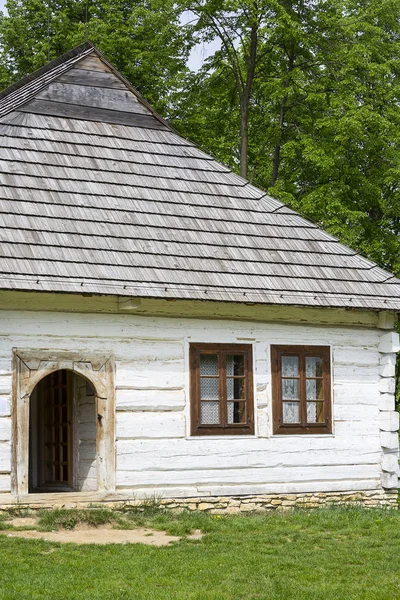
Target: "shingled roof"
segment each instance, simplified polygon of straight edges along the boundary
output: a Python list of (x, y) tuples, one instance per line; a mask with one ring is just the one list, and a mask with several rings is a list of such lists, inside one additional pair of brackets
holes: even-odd
[(87, 42), (0, 93), (0, 289), (43, 291), (264, 303), (275, 304), (400, 310), (400, 281), (365, 258), (339, 243), (336, 239), (238, 176), (174, 132), (140, 95), (106, 60), (92, 44)]

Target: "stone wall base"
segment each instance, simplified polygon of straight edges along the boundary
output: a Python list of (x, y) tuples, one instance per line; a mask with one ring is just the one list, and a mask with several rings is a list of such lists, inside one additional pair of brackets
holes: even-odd
[(333, 505), (356, 505), (374, 508), (385, 507), (398, 508), (398, 491), (393, 491), (377, 490), (373, 491), (314, 493), (286, 494), (273, 494), (253, 496), (195, 498), (175, 499), (160, 499), (160, 506), (179, 511), (183, 509), (205, 511), (215, 514), (229, 514), (245, 512), (272, 510), (286, 510), (297, 507), (308, 508), (314, 508)]
[(172, 499), (152, 497), (142, 499), (102, 497), (96, 499), (93, 495), (84, 493), (70, 494), (41, 494), (39, 502), (35, 494), (33, 499), (2, 503), (0, 494), (0, 510), (21, 509), (27, 509), (32, 510), (62, 508), (66, 509), (81, 508), (89, 508), (101, 506), (118, 509), (129, 506), (144, 507), (159, 507), (177, 511), (187, 510), (196, 511), (205, 511), (215, 514), (229, 514), (273, 510), (288, 510), (294, 508), (315, 508), (336, 505), (363, 506), (369, 508), (392, 508), (397, 509), (399, 505), (399, 495), (397, 490), (386, 490), (381, 490), (349, 492), (329, 492), (281, 494), (269, 494), (253, 496), (193, 497)]

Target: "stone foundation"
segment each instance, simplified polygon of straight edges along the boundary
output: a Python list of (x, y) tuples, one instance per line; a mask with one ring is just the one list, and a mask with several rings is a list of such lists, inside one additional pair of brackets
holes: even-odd
[(205, 511), (215, 514), (231, 514), (245, 512), (272, 510), (286, 510), (297, 507), (306, 508), (315, 508), (336, 505), (356, 505), (374, 508), (385, 507), (398, 508), (398, 491), (375, 491), (345, 492), (317, 493), (285, 494), (272, 494), (256, 496), (226, 497), (190, 498), (180, 499), (161, 499), (159, 503), (162, 507), (175, 510), (184, 510), (182, 509)]
[(277, 494), (269, 494), (253, 496), (194, 497), (180, 498), (163, 498), (151, 497), (134, 499), (130, 498), (112, 498), (108, 497), (88, 500), (84, 498), (84, 494), (42, 494), (40, 502), (34, 498), (28, 502), (9, 502), (2, 504), (0, 494), (0, 511), (13, 508), (34, 510), (62, 508), (66, 509), (104, 507), (119, 509), (129, 506), (143, 507), (147, 506), (165, 508), (176, 511), (188, 510), (195, 511), (205, 511), (214, 514), (230, 514), (272, 510), (288, 510), (294, 508), (315, 508), (335, 505), (362, 506), (369, 508), (390, 508), (397, 509), (400, 504), (398, 490), (375, 490), (373, 491)]

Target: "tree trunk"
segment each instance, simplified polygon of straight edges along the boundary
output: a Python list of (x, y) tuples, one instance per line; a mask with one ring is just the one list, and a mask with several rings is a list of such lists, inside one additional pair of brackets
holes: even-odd
[(248, 129), (249, 107), (256, 66), (258, 39), (258, 20), (257, 24), (253, 25), (251, 29), (249, 52), (247, 59), (247, 69), (245, 85), (241, 93), (239, 89), (240, 107), (240, 115), (241, 119), (240, 126), (240, 172), (241, 176), (247, 179), (248, 171)]
[(283, 130), (285, 111), (285, 106), (287, 98), (286, 95), (282, 101), (280, 110), (279, 123), (279, 137), (274, 149), (273, 166), (271, 180), (271, 186), (274, 186), (277, 181), (280, 163), (280, 156), (282, 136)]
[(240, 174), (243, 178), (247, 178), (248, 168), (248, 99), (241, 102), (240, 111), (241, 115), (240, 128)]

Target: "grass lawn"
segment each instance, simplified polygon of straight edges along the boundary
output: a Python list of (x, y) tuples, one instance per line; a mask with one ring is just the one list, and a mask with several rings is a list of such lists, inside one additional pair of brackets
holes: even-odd
[[(331, 509), (231, 516), (217, 516), (188, 512), (177, 514), (150, 508), (144, 512), (130, 511), (115, 514), (105, 510), (92, 511), (89, 518), (76, 511), (55, 511), (44, 515), (40, 523), (41, 528), (49, 529), (58, 524), (71, 527), (81, 519), (100, 523), (112, 518), (118, 527), (149, 526), (182, 536), (195, 529), (201, 529), (206, 535), (200, 540), (182, 540), (170, 546), (158, 548), (140, 544), (103, 546), (64, 544), (0, 536), (0, 600), (62, 599), (109, 600), (129, 599), (152, 600), (233, 600), (237, 599), (294, 600), (400, 600), (400, 512), (356, 509)], [(0, 522), (2, 529), (8, 526)]]

